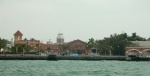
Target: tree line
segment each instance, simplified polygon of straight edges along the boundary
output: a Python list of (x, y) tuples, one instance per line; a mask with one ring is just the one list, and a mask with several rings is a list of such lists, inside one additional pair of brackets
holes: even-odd
[(150, 41), (150, 38), (147, 39), (140, 36), (135, 33), (131, 33), (133, 34), (130, 36), (126, 34), (128, 33), (123, 33), (119, 34), (111, 34), (110, 37), (106, 37), (103, 39), (98, 40), (94, 40), (94, 38), (89, 39), (88, 44), (88, 48), (92, 48), (90, 49), (94, 48), (96, 49), (98, 54), (103, 55), (125, 55), (125, 47), (129, 46), (133, 46), (133, 42), (132, 44), (131, 41)]

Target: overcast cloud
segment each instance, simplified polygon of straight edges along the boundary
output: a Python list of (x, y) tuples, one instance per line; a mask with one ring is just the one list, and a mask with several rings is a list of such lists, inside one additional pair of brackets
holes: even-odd
[(33, 38), (38, 39), (44, 41), (49, 41), (47, 40), (51, 39), (51, 41), (56, 42), (56, 38), (58, 33), (60, 32), (64, 34), (65, 42), (71, 41), (76, 39), (80, 39), (84, 41), (88, 41), (88, 39), (92, 37), (95, 39), (102, 39), (106, 37), (110, 36), (110, 34), (126, 32), (129, 36), (130, 35), (134, 32), (143, 37), (148, 38), (150, 37), (150, 0), (0, 0), (0, 37), (2, 38), (11, 39), (16, 31), (19, 30), (23, 33), (23, 38)]

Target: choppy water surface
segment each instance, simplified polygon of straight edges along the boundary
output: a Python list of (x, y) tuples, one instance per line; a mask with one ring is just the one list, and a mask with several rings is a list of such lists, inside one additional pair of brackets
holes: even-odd
[(149, 76), (150, 74), (150, 62), (136, 62), (118, 61), (77, 61), (71, 60), (73, 61), (65, 60), (55, 61), (37, 60), (23, 60), (25, 61), (19, 60), (0, 60), (0, 76)]

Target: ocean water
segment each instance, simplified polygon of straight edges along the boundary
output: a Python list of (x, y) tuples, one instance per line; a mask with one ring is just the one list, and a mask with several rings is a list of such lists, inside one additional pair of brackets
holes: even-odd
[(148, 61), (141, 62), (131, 61), (104, 61), (106, 60), (100, 61), (94, 61), (74, 60), (63, 60), (55, 61), (37, 60), (0, 60), (0, 76), (150, 76), (150, 62)]

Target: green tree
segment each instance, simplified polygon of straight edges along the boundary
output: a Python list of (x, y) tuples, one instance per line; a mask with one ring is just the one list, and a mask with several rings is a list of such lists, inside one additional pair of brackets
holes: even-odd
[(36, 51), (37, 50), (39, 54), (40, 52), (40, 44), (38, 44), (40, 43), (36, 44), (36, 49), (37, 47)]
[(91, 49), (94, 48), (95, 42), (93, 38), (89, 39), (87, 46), (90, 50)]
[(121, 33), (123, 34), (116, 34), (110, 35), (110, 37), (105, 38), (101, 40), (99, 40), (99, 48), (98, 48), (101, 52), (101, 54), (106, 55), (112, 55), (110, 54), (117, 55), (125, 55), (125, 47), (128, 46), (129, 46), (130, 42), (129, 40), (128, 42), (128, 35), (125, 33)]
[(64, 54), (62, 53), (67, 54), (68, 54), (69, 51), (66, 50), (69, 50), (69, 46), (68, 46), (64, 44), (59, 44), (59, 49), (61, 54)]
[(146, 41), (146, 39), (142, 37), (137, 35), (136, 33), (132, 33), (132, 36), (129, 36), (128, 39), (130, 41)]
[(122, 33), (122, 34), (115, 35), (113, 36), (111, 41), (112, 51), (114, 55), (125, 55), (125, 47), (130, 45), (131, 43), (128, 39), (128, 37), (126, 33)]
[(1, 39), (0, 37), (0, 50), (1, 48), (5, 48), (5, 47), (8, 42), (9, 41), (5, 39)]
[(101, 55), (106, 55), (110, 54), (111, 56), (111, 45), (110, 45), (108, 40), (110, 39), (106, 38), (102, 40), (99, 40), (99, 43), (98, 50)]
[(62, 44), (61, 46), (64, 51), (69, 49), (69, 46)]
[(21, 53), (25, 51), (25, 44), (15, 44), (14, 49), (15, 47), (15, 52), (17, 53)]
[(150, 41), (150, 38), (148, 38), (147, 41)]
[(28, 39), (26, 38), (24, 38), (24, 41), (28, 41)]
[(35, 41), (37, 39), (31, 38), (30, 37), (30, 41)]

